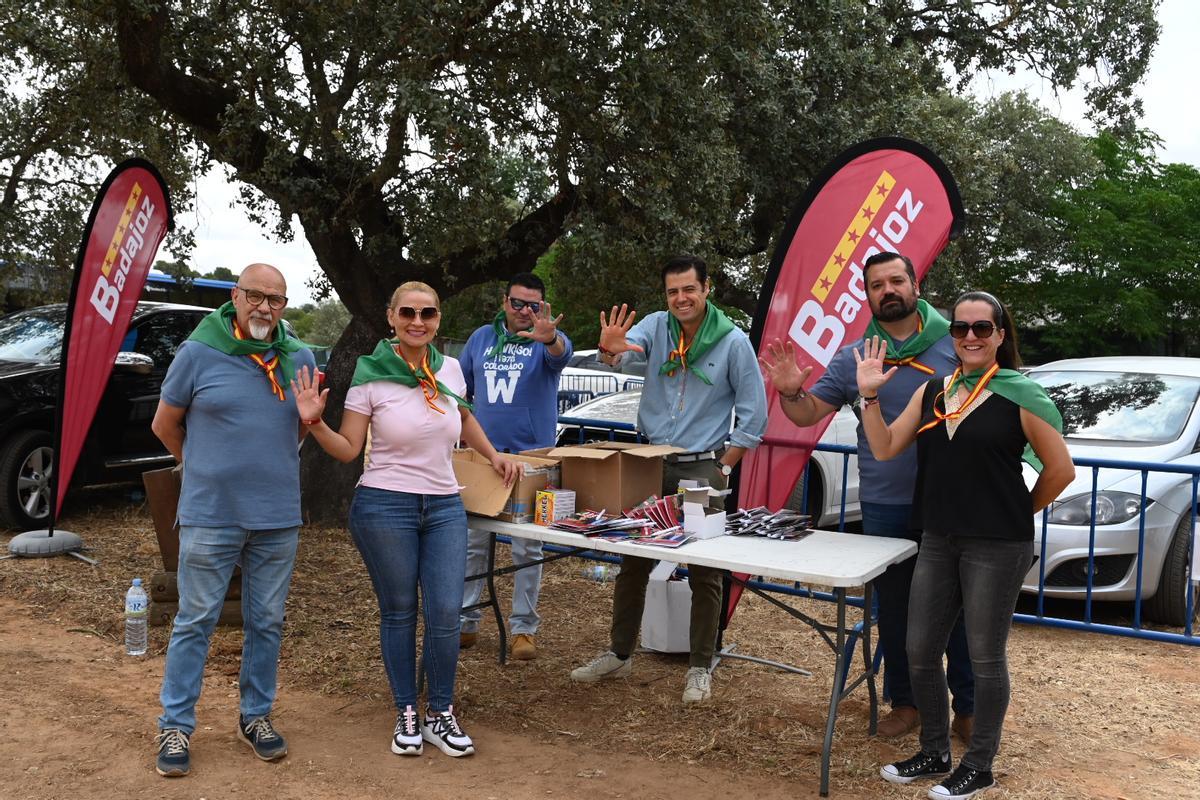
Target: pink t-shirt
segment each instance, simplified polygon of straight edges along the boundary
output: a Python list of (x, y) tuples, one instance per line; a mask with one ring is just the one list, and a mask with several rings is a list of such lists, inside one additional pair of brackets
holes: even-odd
[[(428, 406), (422, 389), (384, 380), (377, 380), (352, 387), (347, 394), (345, 408), (370, 417), (371, 448), (360, 485), (387, 490), (434, 495), (457, 494), (460, 490), (452, 466), (452, 451), (461, 437), (461, 417), (456, 401), (442, 394), (434, 403), (446, 413), (439, 413)], [(466, 384), (459, 362), (447, 356), (436, 375), (437, 380), (460, 397), (466, 394)]]

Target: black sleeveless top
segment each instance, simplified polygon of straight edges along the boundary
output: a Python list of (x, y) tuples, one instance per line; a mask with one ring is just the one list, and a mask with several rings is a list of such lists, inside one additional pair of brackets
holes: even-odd
[[(1027, 440), (1021, 426), (1019, 406), (997, 394), (992, 394), (960, 421), (951, 440), (945, 421), (917, 436), (918, 468), (911, 525), (930, 534), (981, 537), (1031, 542), (1034, 536), (1034, 519), (1031, 496), (1022, 476), (1022, 456)], [(936, 419), (933, 411), (935, 400), (941, 413), (945, 413), (942, 377), (926, 382), (922, 400), (920, 428)]]

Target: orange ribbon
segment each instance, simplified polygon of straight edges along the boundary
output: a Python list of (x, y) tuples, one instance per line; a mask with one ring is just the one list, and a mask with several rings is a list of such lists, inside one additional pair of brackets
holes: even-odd
[[(970, 407), (985, 389), (987, 384), (1000, 368), (999, 363), (994, 363), (980, 378), (977, 384), (957, 411), (949, 413), (943, 413), (938, 410), (936, 396), (933, 405), (934, 420), (918, 429), (918, 435), (932, 428), (945, 421), (957, 419), (967, 412)], [(961, 366), (951, 376), (948, 387), (954, 387), (956, 382), (961, 375)], [(944, 390), (937, 396), (943, 398), (943, 408), (945, 404), (944, 398), (945, 392)]]
[[(435, 403), (440, 394), (436, 379), (429, 367), (427, 351), (422, 360), (419, 372), (417, 367), (410, 362), (406, 362), (416, 378), (423, 391), (424, 397), (428, 407), (437, 412), (444, 415), (445, 411)], [(423, 371), (424, 376), (420, 375)]]
[(916, 360), (916, 357), (911, 356), (902, 358), (885, 358), (883, 363), (887, 365), (904, 366), (908, 366), (926, 374), (931, 375), (937, 374), (935, 369)]
[[(669, 362), (678, 359), (681, 367), (686, 373), (687, 367), (686, 354), (691, 345), (691, 341), (685, 344), (683, 331), (681, 329), (678, 346), (670, 352), (666, 361)], [(667, 373), (668, 376), (673, 377), (675, 373), (674, 368)]]
[[(285, 393), (275, 373), (279, 363), (278, 354), (273, 355), (270, 360), (266, 360), (256, 353), (251, 353), (248, 357), (264, 370), (271, 384), (273, 394), (281, 401), (285, 401)], [(234, 338), (245, 341), (246, 337), (235, 320), (233, 330)]]

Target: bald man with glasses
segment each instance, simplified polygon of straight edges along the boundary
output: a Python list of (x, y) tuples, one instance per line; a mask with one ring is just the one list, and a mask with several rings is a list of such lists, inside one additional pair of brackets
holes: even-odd
[(312, 352), (286, 333), (280, 321), (287, 302), (285, 277), (271, 265), (253, 263), (243, 271), (227, 302), (204, 319), (179, 350), (166, 375), (152, 429), (183, 468), (179, 505), (180, 545), (178, 573), (179, 605), (168, 648), (162, 686), (156, 770), (165, 777), (180, 777), (190, 772), (190, 743), (209, 645), (236, 564), (241, 566), (244, 639), (239, 685), (240, 713), (236, 734), (261, 760), (272, 761), (287, 755), (287, 744), (271, 723), (284, 612), (301, 521), (298, 444), (308, 429), (300, 421), (288, 386), (298, 367), (316, 368)]
[[(563, 315), (554, 316), (544, 296), (545, 286), (541, 279), (531, 273), (519, 273), (510, 280), (502, 300), (502, 308), (491, 322), (473, 332), (459, 357), (476, 418), (497, 450), (512, 453), (555, 445), (557, 423), (557, 392), (560, 375), (574, 353), (570, 339), (557, 328)], [(515, 571), (509, 628), (512, 635), (511, 656), (518, 661), (536, 658), (536, 635), (540, 619), (537, 610), (542, 570), (540, 564)], [(479, 602), (484, 581), (471, 579), (465, 585), (460, 648), (471, 648), (477, 641), (480, 610), (469, 608)], [(467, 577), (477, 575), (487, 570), (488, 533), (469, 531)], [(542, 559), (542, 542), (514, 538), (511, 546), (513, 562), (519, 566)]]

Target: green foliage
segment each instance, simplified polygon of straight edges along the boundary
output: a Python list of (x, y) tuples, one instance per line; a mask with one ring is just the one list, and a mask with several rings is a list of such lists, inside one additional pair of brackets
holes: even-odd
[(288, 308), (283, 315), (291, 324), (296, 335), (307, 343), (330, 347), (335, 344), (350, 321), (350, 314), (343, 304), (336, 300), (327, 300), (315, 305), (311, 304)]

